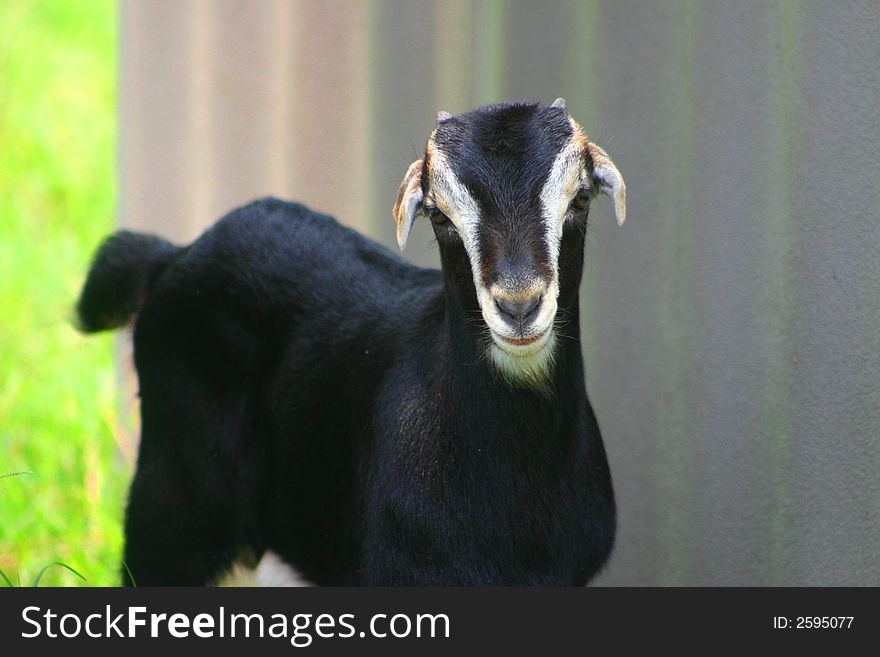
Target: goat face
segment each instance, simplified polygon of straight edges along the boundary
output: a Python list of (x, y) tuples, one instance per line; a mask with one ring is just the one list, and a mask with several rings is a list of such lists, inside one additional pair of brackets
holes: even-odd
[[(561, 252), (566, 235), (583, 235), (591, 198), (602, 192), (613, 197), (618, 222), (622, 225), (625, 215), (625, 185), (619, 172), (603, 150), (589, 141), (581, 128), (569, 115), (561, 98), (548, 107), (534, 104), (506, 104), (486, 106), (456, 117), (440, 111), (423, 158), (412, 164), (402, 182), (394, 210), (399, 247), (405, 246), (416, 213), (430, 218), (443, 255), (458, 250), (467, 256), (476, 299), (491, 339), (487, 343), (492, 362), (512, 382), (541, 386), (550, 370), (555, 350), (554, 326), (560, 293)], [(582, 260), (578, 258), (577, 281)]]

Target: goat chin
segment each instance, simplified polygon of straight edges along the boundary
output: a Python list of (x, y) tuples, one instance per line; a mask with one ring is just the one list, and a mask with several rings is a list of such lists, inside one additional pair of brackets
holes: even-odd
[(498, 340), (493, 334), (493, 341), (489, 348), (489, 354), (496, 371), (512, 386), (529, 387), (542, 392), (550, 393), (550, 375), (555, 361), (556, 349), (556, 341), (554, 331), (550, 328), (539, 342), (533, 345), (519, 347), (499, 344)]
[(312, 586), (299, 571), (274, 552), (268, 550), (260, 561), (255, 574), (257, 583), (261, 587), (305, 587)]
[(308, 587), (313, 586), (298, 570), (273, 551), (269, 550), (263, 556), (256, 566), (236, 563), (225, 573), (217, 579), (214, 586), (223, 587), (251, 587), (255, 586), (272, 588), (273, 587)]

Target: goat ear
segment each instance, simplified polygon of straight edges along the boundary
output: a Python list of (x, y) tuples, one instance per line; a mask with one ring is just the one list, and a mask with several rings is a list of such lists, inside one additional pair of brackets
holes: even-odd
[(396, 234), (399, 248), (404, 251), (411, 230), (415, 215), (419, 211), (423, 198), (423, 193), (421, 187), (421, 180), (423, 161), (419, 159), (410, 165), (399, 187), (397, 198), (393, 211), (397, 226)]
[(611, 197), (614, 203), (615, 213), (618, 224), (622, 226), (626, 217), (626, 186), (622, 176), (616, 166), (604, 150), (598, 146), (590, 142), (587, 148), (593, 162), (593, 178), (595, 185), (596, 193), (603, 193)]

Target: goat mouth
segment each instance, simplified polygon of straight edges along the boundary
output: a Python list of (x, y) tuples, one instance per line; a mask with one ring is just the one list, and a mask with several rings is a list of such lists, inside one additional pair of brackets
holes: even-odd
[(531, 345), (539, 341), (544, 335), (546, 331), (544, 331), (534, 336), (526, 338), (510, 338), (498, 335), (504, 342), (510, 345), (519, 347)]

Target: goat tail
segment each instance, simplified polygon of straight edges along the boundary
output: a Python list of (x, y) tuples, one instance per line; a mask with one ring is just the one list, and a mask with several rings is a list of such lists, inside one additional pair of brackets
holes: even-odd
[(83, 333), (92, 333), (126, 326), (141, 308), (152, 285), (182, 249), (156, 236), (123, 230), (117, 232), (106, 239), (97, 251), (91, 265), (76, 308), (79, 328)]

